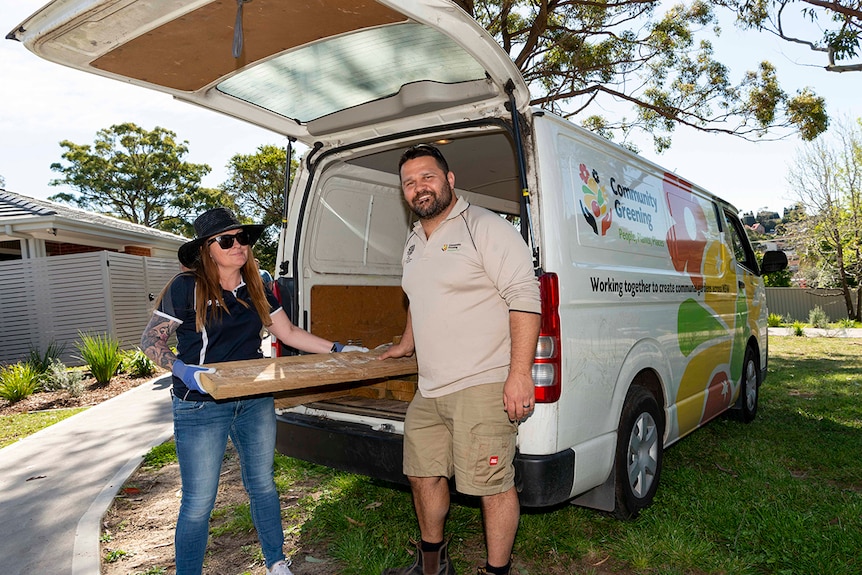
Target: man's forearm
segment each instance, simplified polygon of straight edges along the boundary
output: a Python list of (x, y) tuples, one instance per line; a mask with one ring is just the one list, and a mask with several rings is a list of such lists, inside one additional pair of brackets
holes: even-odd
[(531, 374), (541, 322), (540, 314), (516, 311), (510, 311), (509, 316), (511, 344), (511, 356), (510, 371)]

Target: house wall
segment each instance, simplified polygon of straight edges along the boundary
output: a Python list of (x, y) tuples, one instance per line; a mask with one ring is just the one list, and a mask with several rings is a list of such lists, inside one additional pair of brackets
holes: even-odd
[(80, 365), (76, 344), (79, 332), (110, 335), (120, 340), (122, 349), (133, 349), (140, 344), (141, 334), (151, 315), (155, 299), (163, 287), (180, 269), (176, 259), (149, 258), (119, 253), (101, 251), (89, 253), (0, 262), (0, 363), (7, 364), (26, 359), (31, 348), (44, 352), (51, 345), (63, 347), (62, 361), (68, 365)]

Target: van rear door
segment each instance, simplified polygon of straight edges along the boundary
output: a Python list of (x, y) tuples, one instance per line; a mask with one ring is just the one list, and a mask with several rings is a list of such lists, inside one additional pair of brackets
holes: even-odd
[(529, 92), (516, 66), (490, 35), (467, 14), (449, 0), (323, 0), (319, 2), (290, 2), (263, 0), (242, 4), (209, 0), (176, 0), (157, 2), (126, 0), (55, 0), (25, 21), (6, 36), (23, 42), (28, 49), (50, 61), (167, 93), (176, 98), (237, 117), (308, 144), (328, 147), (463, 119), (503, 115), (503, 106), (512, 96), (522, 112), (529, 104)]

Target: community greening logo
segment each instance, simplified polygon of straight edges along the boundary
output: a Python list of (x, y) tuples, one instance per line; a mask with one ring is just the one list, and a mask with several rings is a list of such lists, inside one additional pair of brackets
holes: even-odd
[(608, 192), (599, 185), (599, 176), (595, 170), (589, 171), (585, 164), (580, 164), (579, 171), (580, 178), (583, 183), (582, 188), (583, 198), (580, 202), (581, 209), (586, 221), (597, 235), (605, 236), (611, 225), (613, 212), (610, 208)]

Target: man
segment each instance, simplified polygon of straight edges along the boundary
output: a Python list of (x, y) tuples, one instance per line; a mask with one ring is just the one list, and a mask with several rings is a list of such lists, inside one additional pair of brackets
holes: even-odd
[(404, 470), (410, 482), (421, 535), (420, 548), (413, 566), (385, 570), (383, 575), (455, 575), (444, 541), (444, 529), (450, 501), (448, 478), (454, 476), (457, 491), (481, 498), (488, 560), (478, 573), (509, 574), (511, 553), (519, 519), (519, 501), (514, 485), (514, 460), (517, 424), (533, 412), (534, 400), (532, 367), (540, 325), (540, 296), (528, 247), (509, 221), (453, 195), (455, 177), (438, 148), (420, 144), (405, 151), (398, 165), (405, 202), (420, 217), (407, 241), (403, 256), (402, 286), (409, 299), (407, 322), (401, 341), (381, 355), (381, 359), (406, 356), (416, 352), (419, 370), (419, 391), (409, 406), (405, 421)]

